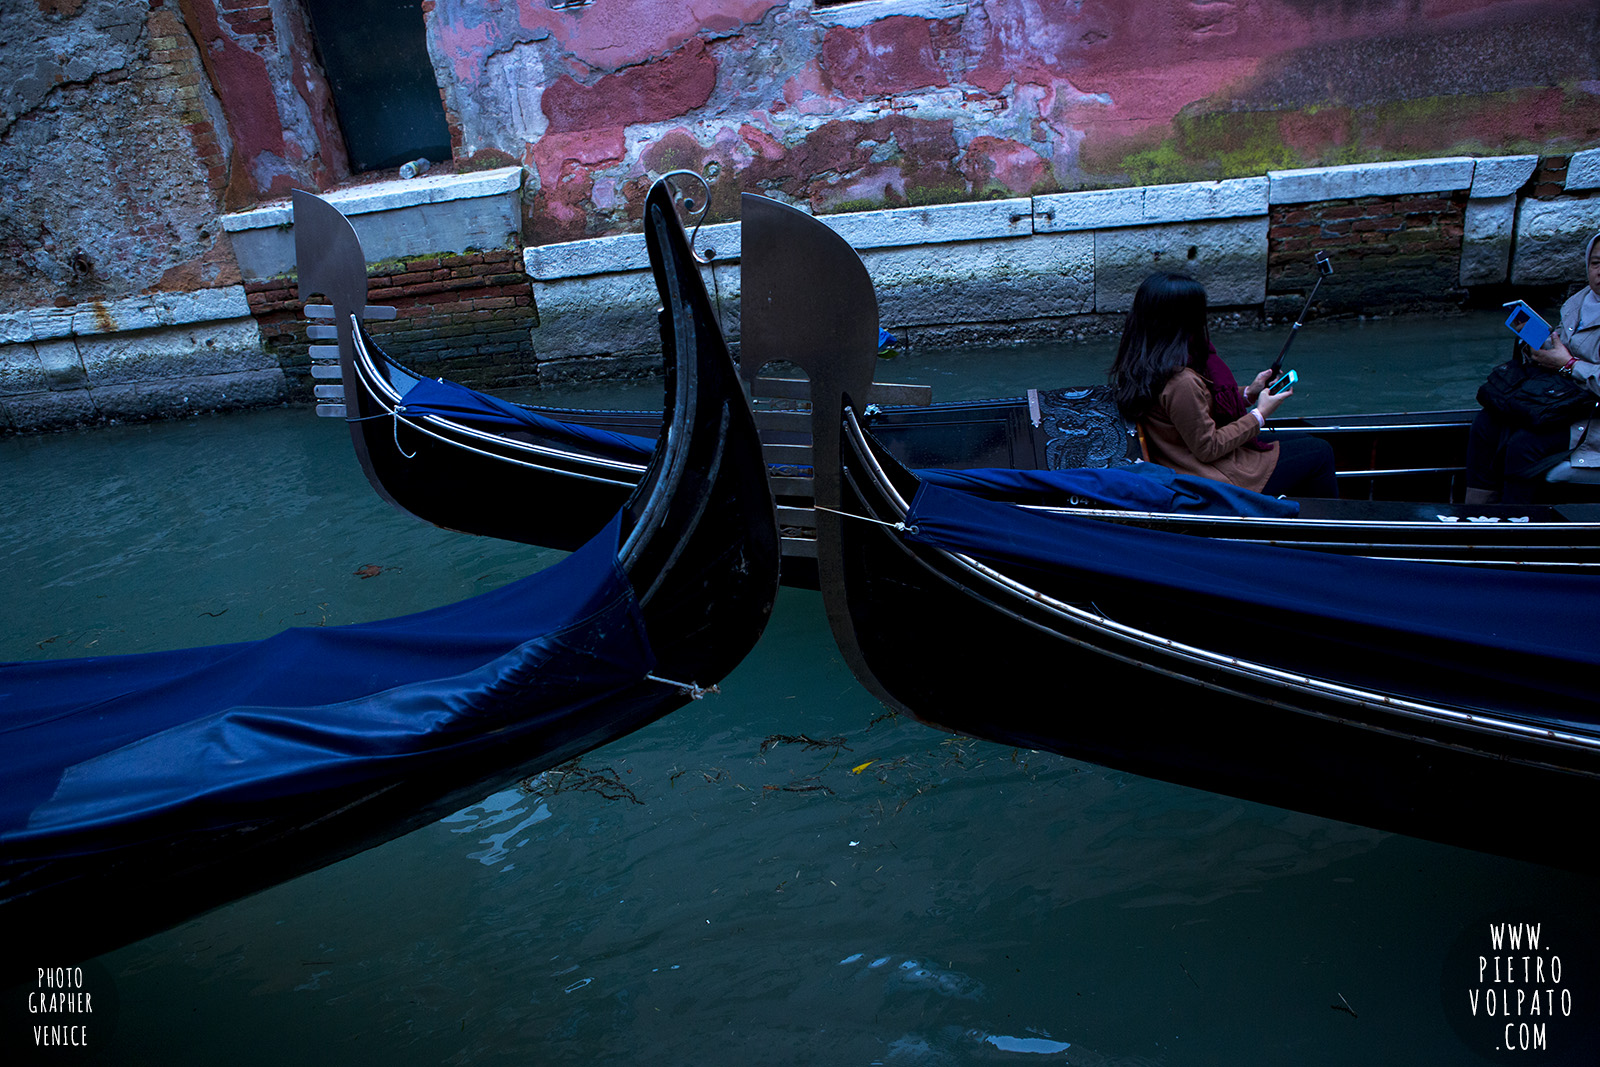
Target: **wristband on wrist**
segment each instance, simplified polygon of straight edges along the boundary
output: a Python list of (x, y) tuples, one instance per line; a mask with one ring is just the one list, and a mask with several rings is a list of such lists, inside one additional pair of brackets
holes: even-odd
[(1575, 356), (1570, 356), (1564, 366), (1560, 368), (1559, 373), (1571, 377), (1577, 360)]
[(1261, 428), (1264, 428), (1266, 424), (1266, 418), (1259, 408), (1252, 408), (1251, 411), (1257, 418)]

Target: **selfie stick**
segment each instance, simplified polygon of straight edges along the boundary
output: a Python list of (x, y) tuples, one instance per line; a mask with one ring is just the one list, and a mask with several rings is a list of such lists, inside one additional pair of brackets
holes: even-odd
[(1292, 326), (1290, 333), (1277, 357), (1271, 365), (1271, 374), (1275, 377), (1280, 373), (1282, 364), (1311, 306), (1323, 278), (1333, 273), (1333, 266), (1326, 252), (1318, 251), (1315, 256), (1315, 264), (1318, 271), (1318, 275), (1299, 316)]

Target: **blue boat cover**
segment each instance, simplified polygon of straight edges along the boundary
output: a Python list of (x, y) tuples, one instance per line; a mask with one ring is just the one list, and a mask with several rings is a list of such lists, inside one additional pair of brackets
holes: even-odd
[(656, 442), (652, 439), (556, 420), (530, 409), (477, 392), (457, 383), (441, 379), (421, 378), (402, 397), (399, 408), (402, 414), (415, 417), (432, 415), (475, 426), (526, 429), (601, 451), (611, 458), (647, 462)]
[(915, 471), (921, 480), (992, 499), (1018, 503), (1088, 502), (1104, 507), (1124, 510), (1236, 515), (1255, 517), (1296, 517), (1301, 509), (1298, 502), (1257, 493), (1221, 481), (1181, 474), (1159, 464), (1143, 462), (1121, 467), (1048, 470), (1024, 470), (1005, 468), (983, 468), (964, 470), (930, 469)]
[(655, 664), (633, 589), (616, 562), (620, 515), (601, 534), (560, 563), (489, 593), (410, 616), (344, 627), (292, 629), (258, 642), (136, 655), (0, 664), (0, 844), (38, 845), (57, 835), (115, 829), (119, 843), (139, 840), (140, 823), (182, 811), (185, 826), (222, 826), (250, 815), (250, 809), (314, 790), (425, 772), (433, 762), (506, 742), (575, 714), (641, 681)]
[(992, 562), (1017, 564), (1044, 575), (1091, 583), (1108, 593), (1195, 631), (1209, 648), (1232, 642), (1238, 653), (1276, 663), (1328, 667), (1344, 678), (1387, 676), (1411, 692), (1471, 700), (1478, 685), (1512, 687), (1496, 706), (1514, 704), (1543, 721), (1592, 729), (1600, 717), (1593, 680), (1600, 665), (1600, 642), (1561, 638), (1553, 620), (1591, 620), (1600, 601), (1600, 577), (1514, 571), (1350, 556), (1192, 536), (1061, 514), (1035, 512), (923, 482), (906, 517), (908, 539)]

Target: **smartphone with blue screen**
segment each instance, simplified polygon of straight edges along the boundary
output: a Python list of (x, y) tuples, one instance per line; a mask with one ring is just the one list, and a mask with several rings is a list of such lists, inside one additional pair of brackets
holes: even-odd
[(1298, 381), (1297, 371), (1290, 369), (1269, 384), (1268, 391), (1270, 395), (1277, 395), (1293, 387)]

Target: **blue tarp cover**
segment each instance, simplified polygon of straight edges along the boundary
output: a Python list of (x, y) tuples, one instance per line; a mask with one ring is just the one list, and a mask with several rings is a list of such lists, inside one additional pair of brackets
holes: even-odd
[[(908, 539), (998, 563), (1017, 564), (1044, 575), (1079, 576), (1113, 592), (1137, 589), (1146, 610), (1169, 612), (1174, 625), (1197, 628), (1205, 645), (1231, 640), (1242, 654), (1329, 666), (1353, 678), (1380, 669), (1418, 692), (1470, 693), (1475, 680), (1517, 688), (1515, 702), (1553, 721), (1593, 725), (1597, 718), (1594, 672), (1600, 665), (1600, 644), (1581, 635), (1600, 601), (1600, 577), (1513, 571), (1349, 556), (1156, 531), (1068, 515), (1034, 512), (924, 482), (917, 491), (907, 518)], [(1281, 624), (1318, 639), (1304, 642), (1272, 628)], [(1239, 621), (1219, 633), (1218, 617)], [(1430, 671), (1430, 665), (1448, 664), (1448, 673)]]
[(0, 846), (82, 831), (116, 829), (120, 840), (136, 839), (138, 822), (182, 810), (194, 825), (225, 825), (241, 805), (267, 804), (305, 791), (426, 770), (430, 759), (512, 739), (519, 732), (551, 724), (639, 681), (655, 666), (638, 604), (615, 560), (621, 517), (598, 536), (559, 564), (485, 594), (415, 615), (344, 627), (292, 629), (258, 642), (124, 656), (0, 664)]
[(1022, 503), (1052, 503), (1076, 497), (1109, 508), (1142, 511), (1218, 514), (1260, 517), (1296, 517), (1300, 510), (1299, 502), (1264, 495), (1216, 480), (1180, 474), (1156, 463), (1140, 463), (1125, 467), (1048, 470), (1022, 470), (1006, 468), (984, 468), (965, 470), (931, 469), (915, 471), (921, 480), (989, 498)]
[(432, 415), (471, 425), (497, 428), (524, 428), (559, 439), (567, 439), (579, 446), (599, 450), (611, 458), (647, 462), (656, 442), (652, 439), (556, 420), (530, 409), (480, 393), (448, 380), (423, 378), (408, 390), (401, 399), (401, 414), (416, 417)]

